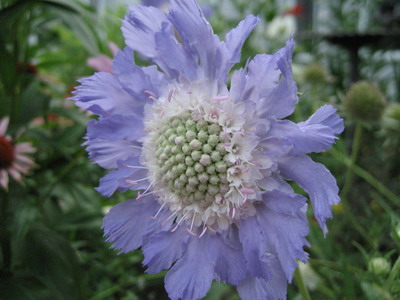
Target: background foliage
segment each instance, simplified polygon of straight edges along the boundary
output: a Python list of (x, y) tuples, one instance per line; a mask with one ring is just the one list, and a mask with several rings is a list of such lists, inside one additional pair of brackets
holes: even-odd
[[(106, 45), (111, 41), (124, 48), (119, 24), (127, 8), (119, 1), (17, 0), (1, 0), (0, 6), (0, 117), (11, 116), (10, 133), (22, 141), (30, 141), (38, 149), (34, 156), (37, 166), (22, 185), (11, 180), (8, 192), (0, 189), (0, 299), (168, 299), (163, 287), (163, 274), (145, 274), (140, 250), (117, 256), (103, 240), (101, 226), (102, 218), (111, 205), (135, 196), (129, 193), (119, 194), (107, 200), (93, 189), (104, 172), (89, 161), (82, 145), (86, 124), (91, 118), (67, 100), (78, 79), (94, 72), (86, 63), (88, 58), (100, 54), (113, 55)], [(303, 121), (323, 104), (330, 103), (338, 108), (346, 123), (346, 129), (332, 150), (312, 157), (327, 166), (335, 176), (341, 189), (342, 202), (334, 208), (334, 218), (328, 224), (330, 232), (325, 238), (310, 213), (310, 262), (299, 269), (306, 288), (300, 289), (294, 284), (289, 287), (288, 299), (400, 299), (400, 293), (400, 147), (400, 105), (399, 101), (400, 73), (400, 51), (365, 47), (360, 49), (360, 76), (380, 88), (386, 99), (383, 116), (367, 121), (357, 118), (344, 108), (350, 83), (349, 69), (350, 59), (347, 52), (320, 39), (302, 39), (301, 29), (330, 33), (380, 30), (384, 32), (399, 30), (398, 24), (380, 24), (375, 21), (382, 1), (358, 0), (313, 2), (314, 16), (306, 27), (299, 28), (293, 70), (302, 96), (293, 120)], [(247, 58), (262, 52), (272, 52), (283, 46), (290, 33), (282, 20), (289, 15), (296, 21), (302, 13), (293, 1), (247, 1), (203, 1), (212, 12), (209, 21), (221, 37), (249, 13), (260, 15), (261, 22), (242, 50), (242, 67)], [(238, 299), (234, 288), (215, 282), (205, 300)], [(270, 24), (275, 21), (284, 26), (273, 31)]]

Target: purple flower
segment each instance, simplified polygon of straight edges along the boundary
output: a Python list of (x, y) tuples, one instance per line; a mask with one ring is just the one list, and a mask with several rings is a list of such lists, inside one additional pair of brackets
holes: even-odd
[[(309, 232), (306, 215), (306, 198), (295, 193), (286, 180), (294, 180), (309, 194), (316, 218), (326, 234), (326, 219), (332, 217), (331, 206), (339, 202), (337, 185), (334, 178), (324, 166), (311, 160), (306, 153), (324, 151), (331, 147), (339, 133), (343, 131), (343, 123), (332, 106), (324, 105), (306, 121), (297, 124), (283, 119), (293, 113), (297, 100), (297, 87), (292, 78), (291, 63), (294, 42), (291, 38), (283, 48), (273, 55), (259, 54), (242, 69), (233, 72), (230, 87), (227, 86), (228, 74), (233, 65), (239, 61), (241, 48), (245, 40), (258, 22), (258, 18), (250, 15), (226, 35), (224, 43), (215, 35), (194, 0), (171, 0), (169, 14), (152, 7), (131, 6), (121, 28), (128, 47), (118, 53), (113, 62), (113, 74), (99, 73), (81, 80), (74, 99), (77, 105), (98, 115), (100, 119), (89, 122), (86, 143), (90, 158), (104, 168), (112, 170), (100, 180), (98, 191), (109, 197), (116, 191), (140, 190), (137, 199), (128, 200), (113, 207), (104, 219), (103, 227), (108, 241), (124, 253), (141, 247), (144, 254), (144, 263), (151, 273), (170, 268), (165, 278), (165, 287), (171, 299), (199, 299), (207, 293), (213, 280), (222, 281), (236, 286), (242, 299), (285, 299), (287, 283), (291, 282), (298, 260), (306, 262), (309, 257), (302, 247), (308, 244), (306, 237)], [(145, 68), (134, 64), (133, 50), (149, 59), (154, 65)]]

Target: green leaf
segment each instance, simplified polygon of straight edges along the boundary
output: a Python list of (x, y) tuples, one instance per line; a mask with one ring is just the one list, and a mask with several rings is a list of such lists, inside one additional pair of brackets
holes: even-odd
[(23, 249), (23, 264), (25, 271), (33, 277), (38, 279), (45, 289), (50, 291), (53, 299), (80, 299), (81, 289), (81, 271), (79, 267), (79, 263), (74, 250), (64, 238), (41, 225), (37, 224), (27, 233), (26, 238), (19, 246)]

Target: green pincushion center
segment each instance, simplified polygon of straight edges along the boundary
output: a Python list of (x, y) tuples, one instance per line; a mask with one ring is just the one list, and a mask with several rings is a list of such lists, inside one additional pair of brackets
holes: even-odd
[(226, 150), (224, 145), (224, 141), (220, 137), (223, 133), (222, 127), (217, 124), (203, 120), (194, 121), (192, 118), (178, 117), (173, 117), (165, 125), (161, 127), (155, 141), (156, 157), (160, 172), (161, 179), (171, 192), (190, 203), (201, 201), (213, 200), (219, 195), (224, 195), (229, 189), (227, 177), (227, 169), (230, 164), (226, 158)]

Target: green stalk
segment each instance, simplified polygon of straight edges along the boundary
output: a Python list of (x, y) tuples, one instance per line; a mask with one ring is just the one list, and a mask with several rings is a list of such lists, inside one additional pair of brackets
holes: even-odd
[[(392, 192), (383, 184), (372, 175), (368, 172), (362, 168), (354, 164), (353, 169), (354, 173), (368, 183), (389, 200), (396, 206), (400, 207), (400, 199), (397, 195)], [(330, 152), (334, 154), (334, 156), (337, 160), (339, 162), (349, 167), (351, 164), (351, 160), (345, 155), (334, 149), (331, 149)]]
[(6, 274), (10, 274), (12, 261), (11, 254), (12, 256), (11, 247), (11, 237), (9, 228), (8, 224), (9, 220), (8, 210), (9, 202), (9, 196), (7, 191), (3, 191), (1, 186), (0, 189), (0, 245), (2, 251), (3, 259), (1, 268), (0, 273)]
[(296, 271), (295, 269), (294, 277), (296, 284), (303, 299), (304, 300), (311, 300), (308, 290), (305, 284), (299, 267), (297, 267)]
[(385, 284), (385, 287), (387, 291), (390, 291), (392, 284), (398, 274), (399, 274), (400, 270), (400, 256), (399, 256), (393, 267)]
[(354, 167), (358, 158), (359, 151), (361, 143), (362, 137), (362, 124), (359, 122), (357, 122), (354, 135), (352, 147), (350, 165), (349, 163), (345, 179), (345, 183), (343, 188), (341, 197), (346, 200), (352, 184), (353, 175)]

